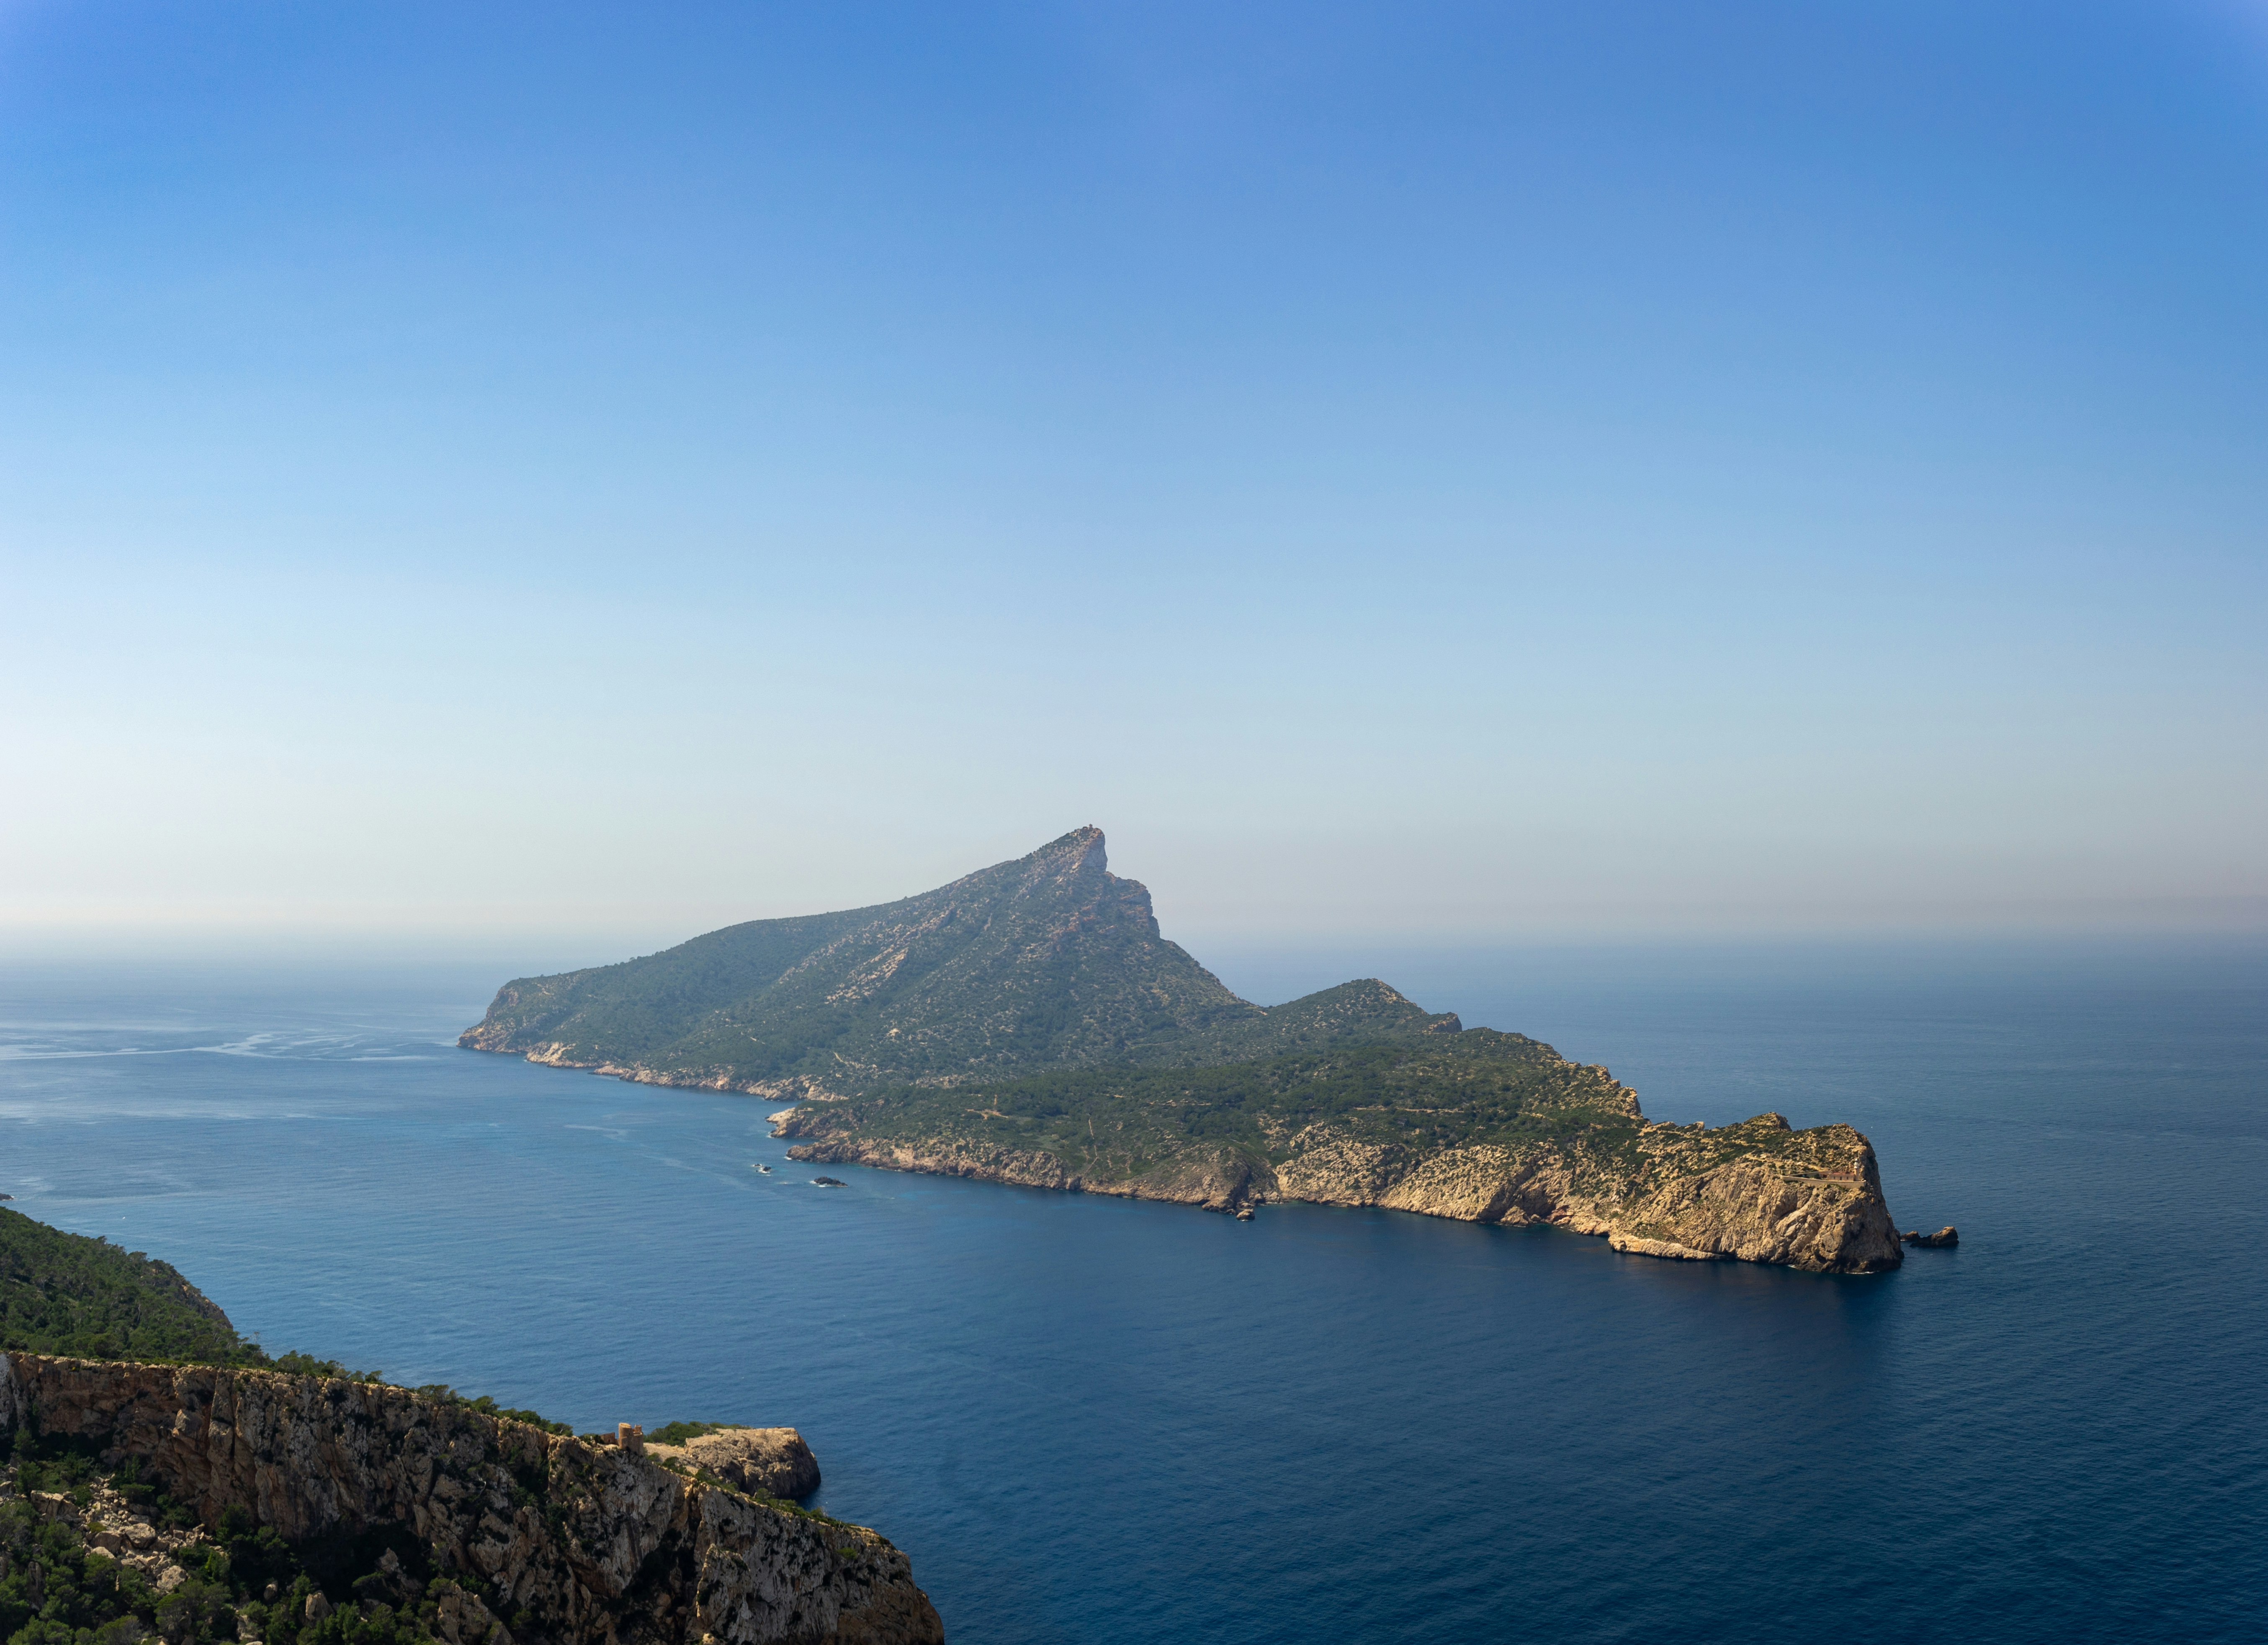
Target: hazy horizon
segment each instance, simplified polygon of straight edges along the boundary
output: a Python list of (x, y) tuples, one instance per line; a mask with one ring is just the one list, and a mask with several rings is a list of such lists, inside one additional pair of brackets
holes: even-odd
[[(2049, 988), (2195, 983), (2256, 987), (2268, 976), (2268, 932), (2250, 929), (1980, 930), (1548, 933), (1482, 935), (1322, 930), (1294, 933), (1199, 928), (1165, 922), (1162, 931), (1241, 996), (1269, 1006), (1358, 977), (1380, 977), (1432, 1009), (1461, 1009), (1456, 997), (1524, 980), (1555, 988), (1573, 979), (1615, 986), (1672, 977), (1690, 985), (1780, 991), (1922, 979), (1951, 987), (2021, 977)], [(729, 922), (692, 929), (396, 930), (0, 929), (0, 996), (54, 987), (155, 986), (189, 992), (269, 992), (280, 985), (369, 994), (459, 992), (481, 1002), (509, 978), (604, 966), (659, 952)], [(1521, 1028), (1517, 1015), (1492, 1026)]]

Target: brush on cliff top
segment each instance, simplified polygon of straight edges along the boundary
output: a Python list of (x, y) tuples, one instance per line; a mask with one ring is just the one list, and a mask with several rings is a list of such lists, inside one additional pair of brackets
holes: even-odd
[(65, 1232), (0, 1207), (0, 1347), (103, 1358), (189, 1361), (223, 1364), (261, 1365), (269, 1356), (239, 1336), (224, 1312), (170, 1265), (96, 1238)]
[[(380, 1381), (378, 1372), (351, 1372), (336, 1361), (299, 1353), (272, 1355), (239, 1333), (223, 1310), (171, 1265), (99, 1238), (63, 1231), (0, 1206), (0, 1349), (89, 1358), (238, 1366), (366, 1382)], [(534, 1413), (505, 1413), (540, 1422)]]

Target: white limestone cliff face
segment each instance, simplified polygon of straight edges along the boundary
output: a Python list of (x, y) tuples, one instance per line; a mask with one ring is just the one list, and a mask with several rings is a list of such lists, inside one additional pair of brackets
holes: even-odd
[(397, 1523), (413, 1529), (440, 1572), (476, 1575), (519, 1621), (516, 1641), (485, 1610), (460, 1619), (468, 1645), (767, 1645), (781, 1641), (841, 1641), (843, 1645), (929, 1645), (944, 1638), (941, 1620), (911, 1578), (907, 1557), (875, 1531), (802, 1515), (681, 1477), (659, 1463), (388, 1386), (261, 1371), (77, 1360), (10, 1353), (0, 1373), (0, 1432), (32, 1421), (39, 1431), (92, 1440), (114, 1464), (131, 1457), (209, 1525), (236, 1505), (291, 1541)]
[[(1602, 1158), (1548, 1143), (1426, 1150), (1366, 1142), (1330, 1124), (1311, 1125), (1286, 1139), (1280, 1159), (1265, 1160), (1233, 1149), (1193, 1149), (1139, 1177), (1103, 1181), (1071, 1172), (1052, 1154), (992, 1147), (942, 1136), (932, 1143), (835, 1134), (791, 1148), (791, 1157), (821, 1163), (854, 1163), (1027, 1185), (1174, 1201), (1227, 1212), (1274, 1200), (1381, 1207), (1467, 1221), (1516, 1225), (1545, 1223), (1608, 1238), (1616, 1250), (1660, 1258), (1744, 1260), (1822, 1272), (1870, 1272), (1899, 1267), (1904, 1253), (1884, 1200), (1874, 1151), (1863, 1134), (1839, 1124), (1796, 1132), (1777, 1114), (1718, 1129), (1644, 1124), (1629, 1152)], [(792, 1116), (777, 1134), (796, 1134)]]
[(729, 1426), (692, 1438), (681, 1447), (646, 1441), (645, 1452), (655, 1458), (681, 1460), (688, 1468), (707, 1471), (736, 1489), (770, 1498), (795, 1500), (817, 1491), (822, 1480), (815, 1457), (796, 1428)]

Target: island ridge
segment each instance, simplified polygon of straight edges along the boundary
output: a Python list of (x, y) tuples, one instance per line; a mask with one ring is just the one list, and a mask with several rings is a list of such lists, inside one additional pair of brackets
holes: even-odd
[(797, 1140), (792, 1156), (1192, 1203), (1233, 1213), (1280, 1199), (1396, 1208), (1477, 1221), (1553, 1224), (1656, 1257), (1741, 1259), (1848, 1273), (1895, 1269), (1904, 1258), (1868, 1140), (1846, 1125), (1794, 1130), (1776, 1113), (1713, 1130), (1647, 1122), (1634, 1094), (1600, 1066), (1575, 1065), (1539, 1042), (1425, 1011), (1380, 980), (1361, 978), (1270, 1008), (1243, 1001), (1159, 929), (1145, 888), (1108, 872), (1103, 835), (1092, 826), (929, 893), (866, 909), (735, 926), (614, 967), (509, 982), (460, 1045), (644, 1081), (740, 1092), (792, 1103), (776, 1133)]

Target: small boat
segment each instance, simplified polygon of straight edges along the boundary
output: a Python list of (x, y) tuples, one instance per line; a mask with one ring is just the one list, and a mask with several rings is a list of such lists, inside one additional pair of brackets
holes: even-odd
[(772, 1174), (772, 1168), (768, 1165), (757, 1164), (753, 1168), (762, 1174)]

